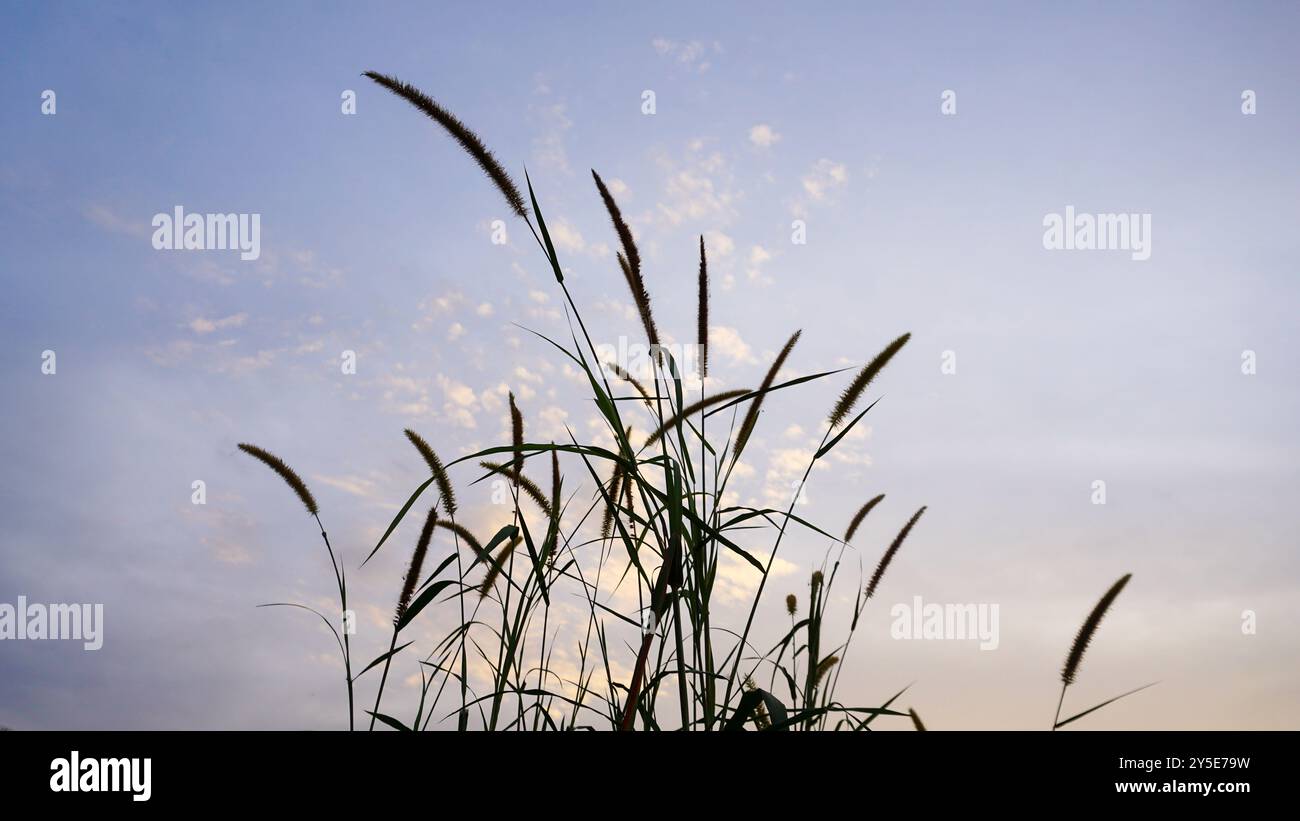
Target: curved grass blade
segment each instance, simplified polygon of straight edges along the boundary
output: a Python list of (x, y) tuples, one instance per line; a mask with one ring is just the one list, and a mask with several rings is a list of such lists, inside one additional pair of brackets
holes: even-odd
[(430, 586), (404, 610), (400, 620), (395, 624), (398, 632), (411, 622), (418, 613), (439, 593), (447, 587), (455, 583), (455, 580), (443, 580)]
[(1055, 724), (1055, 728), (1060, 728), (1110, 704), (1123, 698), (1141, 691), (1157, 684), (1159, 682), (1153, 682), (1127, 692), (1103, 702)]
[(364, 566), (379, 550), (399, 524), (418, 498), (435, 480), (435, 476), (429, 476), (412, 494), (396, 515), (375, 547), (362, 563), (360, 567)]
[(407, 726), (397, 719), (387, 715), (366, 710), (366, 713), (372, 716), (383, 723), (397, 730), (407, 732), (413, 732), (412, 728)]
[(380, 655), (352, 678), (356, 681), (369, 670), (393, 656), (414, 642), (408, 642)]

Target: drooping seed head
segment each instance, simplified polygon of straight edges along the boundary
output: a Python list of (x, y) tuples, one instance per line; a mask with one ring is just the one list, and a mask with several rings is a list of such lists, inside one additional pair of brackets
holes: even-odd
[(404, 431), (408, 438), (427, 463), (439, 490), (444, 509), (449, 517), (455, 517), (457, 506), (454, 491), (441, 460), (425, 440), (410, 428)]
[(273, 454), (257, 446), (245, 443), (240, 443), (237, 448), (257, 459), (269, 467), (285, 481), (298, 497), (310, 514), (314, 516), (319, 512), (317, 504), (312, 494), (301, 477), (282, 460)]
[(524, 219), (529, 215), (521, 193), (509, 175), (479, 137), (453, 114), (417, 88), (390, 76), (367, 70), (364, 75), (409, 103), (440, 125), (464, 149), (486, 174), (506, 200), (512, 212)]

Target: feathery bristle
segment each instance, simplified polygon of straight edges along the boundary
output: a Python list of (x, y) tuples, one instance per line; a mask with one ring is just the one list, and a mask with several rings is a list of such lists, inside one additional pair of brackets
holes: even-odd
[(524, 432), (523, 417), (517, 406), (513, 392), (509, 392), (509, 408), (511, 420), (511, 428), (513, 452), (513, 460), (512, 469), (515, 475), (516, 481), (521, 477), (524, 462), (523, 447), (523, 436)]
[(520, 191), (503, 167), (477, 135), (455, 116), (417, 88), (395, 78), (368, 70), (364, 75), (407, 101), (446, 130), (476, 162), (501, 192), (513, 212), (521, 218), (527, 218), (528, 211)]
[(280, 458), (257, 446), (245, 443), (239, 443), (238, 448), (264, 463), (280, 476), (292, 489), (306, 508), (308, 512), (314, 516), (318, 514), (318, 506), (313, 496), (302, 479)]
[(551, 506), (545, 495), (537, 485), (529, 478), (512, 470), (510, 466), (494, 462), (484, 460), (479, 463), (486, 470), (506, 476), (521, 490), (534, 501), (547, 517), (553, 516)]
[(450, 518), (455, 516), (457, 506), (453, 488), (449, 480), (442, 462), (427, 442), (419, 434), (408, 428), (404, 433), (427, 463), (439, 490), (444, 509)]
[(835, 428), (846, 418), (877, 374), (881, 371), (890, 360), (910, 340), (910, 333), (906, 333), (893, 341), (862, 369), (838, 400), (829, 417), (830, 428)]
[(623, 477), (623, 462), (616, 462), (612, 475), (606, 490), (609, 500), (605, 507), (600, 532), (602, 540), (609, 538), (612, 531), (614, 516), (619, 501), (621, 490), (621, 484)]
[(699, 243), (700, 251), (700, 260), (698, 280), (697, 342), (700, 358), (700, 374), (702, 378), (708, 376), (708, 325), (709, 303), (709, 286), (704, 238), (701, 234)]
[(620, 209), (611, 193), (597, 172), (592, 168), (592, 175), (603, 203), (609, 215), (623, 250), (626, 259), (632, 272), (639, 278), (641, 271), (641, 263), (639, 253), (629, 227), (623, 217)]
[(437, 507), (433, 506), (429, 510), (406, 573), (396, 609), (394, 620), (396, 624), (400, 622), (409, 604), (419, 579), (422, 567), (437, 519)]
[(828, 672), (839, 662), (838, 656), (832, 655), (824, 659), (817, 665), (813, 681), (813, 689), (817, 687)]
[(792, 616), (796, 615), (797, 609), (797, 597), (793, 594), (788, 594), (786, 597), (785, 602), (787, 613)]
[(598, 173), (593, 168), (592, 175), (603, 203), (609, 215), (622, 247), (622, 252), (616, 255), (636, 305), (649, 343), (653, 346), (659, 346), (659, 337), (652, 313), (649, 296), (644, 283), (641, 268), (641, 259), (631, 231), (623, 217), (617, 203)]
[(926, 731), (926, 728), (916, 711), (910, 707), (908, 712), (916, 731)]
[(820, 569), (812, 573), (810, 580), (810, 586), (812, 589), (814, 597), (824, 582), (824, 574)]
[(644, 386), (628, 372), (616, 363), (611, 362), (606, 365), (614, 375), (632, 385), (638, 392), (646, 403), (650, 405), (653, 400)]
[(789, 339), (778, 354), (765, 376), (758, 390), (758, 394), (751, 402), (736, 438), (736, 442), (733, 452), (733, 462), (739, 459), (756, 426), (760, 411), (768, 390), (797, 342), (801, 335), (801, 330), (797, 330)]
[(864, 599), (870, 599), (876, 590), (884, 574), (892, 560), (913, 527), (927, 508), (923, 505), (911, 518), (898, 534), (879, 562), (869, 582), (864, 595)]
[(1097, 603), (1081, 627), (1073, 643), (1062, 672), (1062, 681), (1067, 686), (1073, 683), (1083, 656), (1104, 616), (1131, 577), (1131, 573), (1125, 575), (1115, 582)]
[(682, 421), (687, 419), (692, 415), (707, 408), (753, 392), (748, 389), (734, 389), (705, 397), (689, 405), (663, 423), (644, 443), (647, 447), (657, 442), (666, 434), (677, 427)]
[(653, 317), (648, 294), (640, 275), (634, 272), (622, 252), (616, 252), (616, 257), (631, 292), (648, 341), (651, 346), (657, 348), (659, 341), (657, 329)]
[(467, 544), (476, 555), (481, 555), (483, 549), (481, 544), (473, 534), (465, 527), (457, 523), (450, 521), (445, 521), (440, 519), (436, 522), (436, 526), (445, 529), (454, 533)]
[(885, 494), (880, 494), (866, 502), (857, 512), (853, 517), (846, 531), (843, 541), (847, 543), (851, 540), (856, 531), (869, 512), (879, 503), (883, 500)]
[[(635, 510), (633, 487), (634, 482), (630, 476), (625, 473), (623, 477), (623, 485), (624, 503), (630, 515), (635, 515)], [(625, 431), (625, 439), (630, 440), (632, 433), (632, 427), (630, 424)]]
[(501, 549), (495, 558), (495, 562), (490, 565), (480, 590), (480, 596), (484, 597), (492, 590), (508, 559), (515, 549), (522, 541), (522, 536), (516, 535)]

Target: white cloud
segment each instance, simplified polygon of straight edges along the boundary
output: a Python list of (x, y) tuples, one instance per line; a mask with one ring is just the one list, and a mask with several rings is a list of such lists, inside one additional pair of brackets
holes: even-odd
[(710, 68), (711, 64), (707, 58), (710, 53), (719, 54), (723, 51), (721, 42), (715, 41), (711, 44), (698, 40), (693, 40), (685, 42), (671, 40), (664, 38), (655, 38), (650, 44), (660, 56), (672, 59), (683, 66), (702, 73)]
[(376, 498), (375, 483), (371, 480), (355, 476), (333, 476), (314, 474), (312, 479), (321, 483), (338, 489), (350, 494), (364, 498)]
[(719, 231), (706, 231), (705, 236), (706, 249), (710, 260), (729, 256), (734, 252), (735, 246), (734, 240), (729, 236)]
[[(567, 115), (566, 105), (562, 102), (546, 101), (529, 107), (534, 120), (538, 122), (537, 133), (540, 135), (533, 140), (535, 161), (537, 167), (566, 172), (570, 169), (565, 142), (565, 135), (573, 124)], [(538, 90), (544, 95), (550, 92), (548, 88), (541, 86)]]
[(768, 148), (781, 140), (781, 135), (773, 130), (768, 124), (759, 124), (752, 127), (749, 132), (749, 141), (760, 148)]
[(558, 249), (571, 252), (580, 252), (586, 247), (581, 233), (569, 223), (562, 219), (556, 219), (552, 224), (549, 220), (547, 225), (552, 240)]
[(525, 366), (520, 365), (515, 368), (514, 373), (515, 377), (525, 382), (530, 382), (536, 384), (541, 384), (543, 380), (541, 376), (528, 370)]
[(709, 339), (712, 350), (728, 358), (733, 362), (751, 364), (758, 362), (750, 347), (741, 337), (737, 329), (727, 326), (711, 326)]
[[(717, 590), (725, 600), (738, 603), (751, 601), (761, 578), (760, 571), (747, 561), (730, 550), (724, 549), (720, 554), (716, 572)], [(792, 575), (798, 570), (798, 566), (778, 556), (772, 558), (769, 578), (783, 577)], [(752, 556), (761, 564), (767, 564), (771, 554), (758, 551), (750, 551)]]
[(802, 188), (809, 198), (814, 201), (824, 200), (828, 191), (843, 185), (847, 181), (848, 175), (847, 167), (843, 164), (834, 162), (823, 157), (813, 167), (810, 171), (801, 178)]
[(772, 278), (763, 274), (762, 265), (772, 258), (771, 253), (759, 244), (751, 247), (749, 258), (749, 266), (746, 270), (746, 274), (751, 282), (763, 285), (769, 285), (773, 284)]
[(454, 341), (465, 335), (465, 328), (460, 322), (454, 322), (448, 329), (447, 337), (449, 341)]
[(468, 386), (440, 374), (436, 378), (437, 383), (450, 403), (463, 408), (469, 408), (475, 405), (476, 397), (474, 391)]
[(201, 317), (191, 320), (188, 326), (194, 332), (201, 335), (213, 332), (217, 330), (244, 325), (248, 317), (246, 313), (241, 312), (223, 318), (212, 320)]
[(151, 236), (151, 229), (149, 224), (143, 220), (134, 220), (122, 217), (109, 207), (101, 204), (92, 204), (85, 209), (84, 214), (92, 222), (100, 227), (112, 232), (138, 237), (144, 237)]

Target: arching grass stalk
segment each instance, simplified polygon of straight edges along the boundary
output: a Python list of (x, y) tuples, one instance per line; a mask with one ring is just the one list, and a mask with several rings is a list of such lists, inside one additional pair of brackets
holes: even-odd
[[(344, 662), (347, 691), (349, 731), (354, 729), (354, 708), (353, 679), (350, 662), (350, 649), (346, 579), (346, 571), (336, 557), (319, 516), (319, 508), (314, 497), (301, 477), (280, 458), (260, 447), (246, 443), (240, 443), (239, 449), (265, 464), (281, 477), (296, 495), (316, 522), (327, 551), (335, 575), (344, 627), (340, 644)], [(338, 640), (339, 634), (331, 621), (322, 615), (322, 618)], [(291, 605), (304, 609), (315, 611), (302, 605)]]

